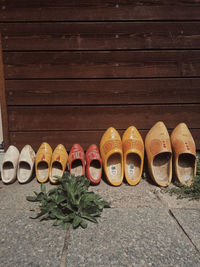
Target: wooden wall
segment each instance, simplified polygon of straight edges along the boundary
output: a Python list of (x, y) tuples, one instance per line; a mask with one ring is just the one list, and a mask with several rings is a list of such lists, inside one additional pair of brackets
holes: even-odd
[(13, 144), (20, 148), (27, 143), (37, 149), (42, 141), (48, 141), (54, 148), (57, 143), (64, 143), (69, 151), (72, 144), (78, 142), (86, 149), (93, 142), (98, 143), (105, 129), (111, 126), (116, 127), (121, 133), (130, 125), (136, 126), (144, 137), (153, 124), (160, 120), (164, 121), (170, 132), (180, 122), (185, 121), (191, 130), (198, 148), (200, 148), (200, 0), (136, 0), (89, 0), (81, 1), (51, 0), (35, 1), (19, 0), (0, 0), (0, 30), (2, 37), (2, 43), (5, 85), (5, 100), (2, 92), (2, 98), (4, 110), (4, 131), (6, 146)]

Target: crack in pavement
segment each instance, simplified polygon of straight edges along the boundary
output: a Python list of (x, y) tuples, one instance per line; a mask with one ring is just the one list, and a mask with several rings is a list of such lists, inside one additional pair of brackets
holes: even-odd
[(60, 267), (66, 267), (66, 263), (68, 248), (70, 236), (70, 233), (71, 227), (67, 230), (66, 234), (63, 247), (61, 257), (61, 262)]
[(181, 231), (189, 241), (199, 256), (200, 256), (200, 252), (199, 250), (192, 240), (188, 234), (185, 230), (184, 228), (176, 217), (173, 212), (170, 208), (167, 202), (165, 201), (161, 195), (160, 191), (156, 190), (154, 193), (155, 195), (162, 205), (167, 211), (170, 216), (176, 224)]

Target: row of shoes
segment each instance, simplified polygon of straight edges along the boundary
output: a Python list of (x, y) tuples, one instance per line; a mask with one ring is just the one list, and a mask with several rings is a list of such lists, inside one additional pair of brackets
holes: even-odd
[(144, 145), (148, 163), (148, 169), (151, 177), (156, 184), (160, 186), (168, 186), (172, 179), (172, 150), (173, 152), (174, 166), (175, 174), (179, 182), (189, 187), (193, 183), (196, 172), (197, 161), (196, 158), (196, 149), (194, 140), (186, 124), (182, 123), (178, 124), (172, 133), (170, 138), (167, 128), (163, 122), (159, 121), (148, 132), (145, 139), (145, 145), (140, 134), (134, 126), (130, 126), (123, 135), (122, 140), (118, 132), (112, 127), (105, 132), (100, 143), (100, 150), (105, 173), (110, 184), (117, 186), (121, 184), (125, 173), (125, 177), (129, 185), (135, 185), (140, 181), (142, 173), (144, 160)]
[[(85, 155), (83, 148), (78, 144), (74, 144), (71, 149), (69, 155), (68, 154), (65, 148), (62, 144), (57, 145), (54, 151), (48, 143), (43, 142), (39, 148), (36, 154), (33, 149), (30, 145), (25, 145), (20, 154), (19, 151), (15, 146), (11, 145), (6, 152), (4, 156), (1, 168), (1, 173), (2, 181), (7, 184), (12, 183), (18, 178), (19, 183), (27, 183), (32, 179), (34, 167), (35, 164), (35, 174), (38, 182), (43, 183), (49, 179), (52, 184), (57, 183), (56, 177), (62, 177), (67, 167), (68, 162), (68, 169), (70, 173), (76, 176), (82, 175), (86, 175), (90, 179), (91, 183), (99, 183), (102, 175), (102, 164), (100, 155), (98, 147), (94, 144), (90, 146), (87, 150)], [(85, 161), (86, 163), (86, 169), (85, 166)]]
[(11, 183), (17, 179), (21, 183), (27, 183), (31, 178), (35, 162), (35, 172), (37, 180), (41, 183), (45, 182), (49, 179), (51, 183), (57, 183), (56, 176), (62, 177), (67, 165), (70, 173), (76, 176), (81, 175), (86, 175), (91, 182), (95, 184), (99, 183), (101, 179), (103, 165), (106, 178), (111, 185), (118, 186), (122, 183), (124, 176), (129, 185), (134, 185), (138, 184), (142, 176), (144, 160), (144, 149), (146, 152), (149, 172), (151, 177), (158, 186), (168, 186), (172, 179), (172, 150), (173, 152), (175, 174), (180, 183), (189, 186), (193, 183), (196, 172), (196, 149), (194, 140), (186, 124), (181, 122), (173, 131), (170, 138), (167, 128), (163, 122), (157, 122), (148, 132), (145, 139), (145, 145), (138, 130), (134, 126), (130, 126), (124, 133), (122, 139), (116, 129), (110, 127), (103, 135), (100, 142), (100, 154), (98, 147), (94, 144), (89, 147), (85, 154), (82, 147), (78, 144), (74, 144), (71, 149), (69, 155), (63, 145), (59, 144), (53, 152), (48, 143), (42, 143), (36, 154), (33, 150), (30, 145), (25, 145), (20, 154), (16, 147), (10, 146), (5, 154), (2, 165), (1, 175), (3, 183)]
[(35, 157), (35, 153), (31, 146), (29, 145), (24, 146), (20, 154), (19, 151), (15, 146), (11, 145), (7, 150), (4, 156), (1, 167), (1, 177), (3, 182), (7, 184), (12, 183), (13, 183), (17, 178), (20, 183), (25, 183), (29, 181), (32, 177), (34, 163)]
[(52, 149), (48, 143), (42, 143), (36, 155), (35, 165), (36, 177), (39, 182), (42, 183), (46, 182), (49, 179), (51, 183), (55, 184), (58, 181), (54, 178), (57, 176), (62, 177), (67, 167), (70, 173), (76, 176), (86, 175), (88, 179), (90, 179), (91, 183), (99, 183), (102, 175), (102, 166), (101, 159), (98, 147), (94, 144), (90, 145), (85, 154), (82, 147), (78, 144), (74, 144), (71, 149), (69, 155), (68, 154), (64, 146), (61, 144), (58, 145), (52, 153)]

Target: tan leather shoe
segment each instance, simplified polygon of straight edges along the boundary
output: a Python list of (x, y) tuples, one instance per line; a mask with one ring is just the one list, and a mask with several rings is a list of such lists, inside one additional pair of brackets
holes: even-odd
[(144, 144), (141, 136), (137, 129), (133, 126), (131, 126), (124, 132), (122, 140), (123, 148), (125, 177), (127, 181), (130, 185), (136, 185), (140, 181), (143, 169), (144, 155)]
[(191, 186), (194, 181), (194, 177), (196, 174), (197, 161), (196, 158), (196, 148), (194, 140), (186, 124), (184, 123), (179, 123), (173, 131), (171, 135), (171, 141), (174, 154), (174, 165), (176, 176), (179, 182), (187, 186)]
[(17, 178), (20, 183), (25, 183), (29, 181), (31, 179), (33, 171), (34, 164), (35, 158), (35, 153), (31, 146), (29, 145), (25, 145), (20, 154), (19, 159), (17, 173)]
[(160, 121), (155, 124), (150, 130), (147, 134), (145, 140), (145, 147), (147, 156), (149, 173), (150, 173), (152, 179), (160, 186), (167, 186), (170, 184), (172, 177), (172, 151), (171, 147), (170, 138), (166, 127), (163, 122)]
[(12, 183), (16, 180), (17, 176), (17, 169), (19, 157), (19, 152), (17, 148), (15, 146), (11, 145), (7, 150), (4, 156), (1, 167), (1, 176), (3, 183), (10, 184), (8, 183)]
[(59, 144), (55, 149), (52, 155), (51, 166), (50, 171), (49, 178), (52, 184), (57, 182), (57, 180), (53, 178), (56, 176), (62, 177), (66, 168), (68, 158), (68, 154), (65, 148), (62, 144)]
[(43, 142), (37, 152), (35, 162), (35, 166), (36, 176), (37, 180), (41, 183), (43, 183), (47, 181), (49, 176), (50, 167), (52, 155), (52, 149), (48, 143), (44, 142), (44, 144)]
[(112, 127), (110, 127), (104, 134), (101, 139), (100, 146), (100, 151), (102, 159), (103, 165), (107, 180), (109, 181), (109, 183), (115, 186), (119, 186), (122, 182), (124, 173), (123, 168), (123, 162), (122, 143), (121, 138), (118, 132)]

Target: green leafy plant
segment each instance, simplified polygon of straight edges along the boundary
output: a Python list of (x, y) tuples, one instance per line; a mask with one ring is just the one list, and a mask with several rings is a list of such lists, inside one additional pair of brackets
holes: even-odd
[(61, 225), (65, 229), (69, 229), (70, 225), (74, 228), (81, 226), (82, 228), (86, 228), (87, 224), (86, 220), (96, 223), (98, 222), (96, 218), (100, 216), (104, 208), (109, 208), (110, 204), (106, 201), (102, 200), (101, 196), (92, 192), (88, 191), (89, 186), (90, 182), (85, 176), (75, 176), (65, 172), (63, 177), (56, 177), (60, 183), (54, 187), (47, 192), (44, 184), (41, 184), (41, 193), (34, 192), (36, 196), (28, 196), (26, 199), (33, 202), (40, 202), (39, 209), (40, 207), (40, 212), (34, 217), (30, 217), (34, 219), (39, 218), (42, 220), (55, 220), (53, 224), (55, 226)]
[(165, 192), (169, 193), (171, 195), (176, 194), (178, 199), (187, 198), (190, 200), (200, 200), (200, 154), (198, 151), (197, 156), (197, 172), (195, 177), (194, 178), (194, 183), (189, 187), (181, 184), (177, 182), (175, 182), (175, 186), (177, 187), (163, 189), (162, 191)]

